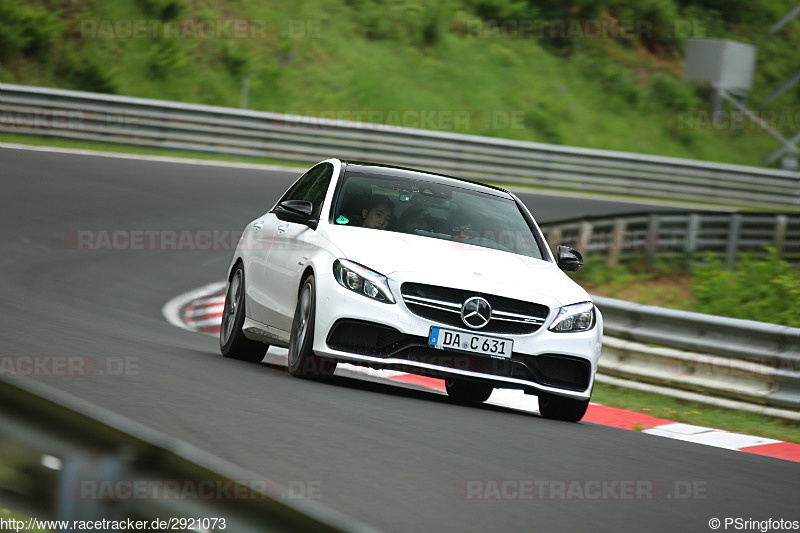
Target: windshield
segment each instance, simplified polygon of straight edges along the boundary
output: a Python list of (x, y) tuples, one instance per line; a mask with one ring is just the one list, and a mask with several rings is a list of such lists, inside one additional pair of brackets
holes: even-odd
[(437, 181), (431, 176), (430, 181), (416, 177), (402, 177), (347, 170), (334, 207), (332, 223), (339, 226), (358, 226), (376, 230), (398, 232), (506, 251), (540, 259), (542, 255), (532, 230), (513, 199)]

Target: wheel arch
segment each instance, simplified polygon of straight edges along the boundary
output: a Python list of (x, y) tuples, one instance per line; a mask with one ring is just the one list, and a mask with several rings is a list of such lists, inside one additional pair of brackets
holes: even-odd
[(316, 274), (313, 266), (309, 263), (305, 268), (302, 273), (300, 277), (300, 282), (298, 286), (297, 292), (297, 296), (299, 299), (300, 292), (302, 289), (303, 285), (308, 277), (314, 276), (316, 280)]
[(243, 259), (239, 256), (234, 259), (231, 264), (229, 268), (226, 280), (229, 283), (232, 278), (233, 274), (238, 266), (239, 264), (243, 265), (244, 263)]

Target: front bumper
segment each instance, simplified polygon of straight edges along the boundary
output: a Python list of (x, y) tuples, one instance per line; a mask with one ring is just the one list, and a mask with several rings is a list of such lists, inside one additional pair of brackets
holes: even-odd
[[(533, 333), (494, 335), (514, 340), (511, 359), (497, 358), (467, 352), (437, 349), (427, 345), (431, 326), (454, 328), (413, 314), (399, 295), (402, 280), (390, 280), (390, 285), (398, 301), (394, 304), (381, 303), (349, 291), (338, 284), (332, 276), (319, 276), (314, 348), (316, 354), (345, 362), (381, 369), (389, 369), (441, 378), (460, 378), (484, 382), (494, 387), (519, 389), (532, 394), (545, 392), (582, 400), (590, 398), (601, 347), (602, 318), (597, 310), (596, 326), (589, 331), (574, 333), (555, 333), (547, 330), (557, 310), (552, 309), (543, 326)], [(463, 328), (464, 333), (477, 333)]]

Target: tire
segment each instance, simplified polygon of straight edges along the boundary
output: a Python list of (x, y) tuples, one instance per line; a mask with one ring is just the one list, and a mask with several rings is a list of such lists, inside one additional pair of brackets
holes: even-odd
[(583, 417), (589, 404), (589, 400), (578, 400), (541, 392), (538, 397), (540, 414), (545, 418), (563, 421), (572, 422), (580, 421)]
[(327, 377), (333, 375), (337, 365), (335, 360), (316, 356), (313, 351), (316, 304), (315, 278), (310, 274), (302, 283), (293, 320), (288, 355), (288, 370), (291, 375), (299, 377)]
[(447, 379), (445, 382), (446, 390), (449, 397), (458, 402), (465, 403), (481, 403), (487, 401), (494, 389), (489, 385), (482, 383), (452, 379)]
[(221, 352), (224, 357), (258, 363), (262, 361), (268, 348), (267, 344), (247, 339), (242, 332), (242, 327), (245, 319), (244, 274), (243, 264), (239, 263), (236, 267), (229, 282), (223, 312), (222, 323), (220, 329), (220, 346)]

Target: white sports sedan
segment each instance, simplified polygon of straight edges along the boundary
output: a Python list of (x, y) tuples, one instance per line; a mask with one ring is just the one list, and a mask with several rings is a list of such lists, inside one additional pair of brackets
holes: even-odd
[(288, 347), (288, 371), (295, 376), (318, 377), (332, 374), (338, 362), (444, 378), (449, 396), (462, 403), (487, 401), (494, 388), (519, 389), (538, 396), (542, 416), (575, 422), (583, 417), (591, 395), (602, 339), (602, 317), (585, 291), (562, 272), (580, 269), (583, 260), (577, 251), (560, 245), (553, 256), (533, 216), (520, 200), (506, 190), (438, 174), (369, 163), (327, 159), (303, 174), (273, 207), (246, 227), (229, 268), (220, 339), (223, 356), (261, 362), (269, 345)]

